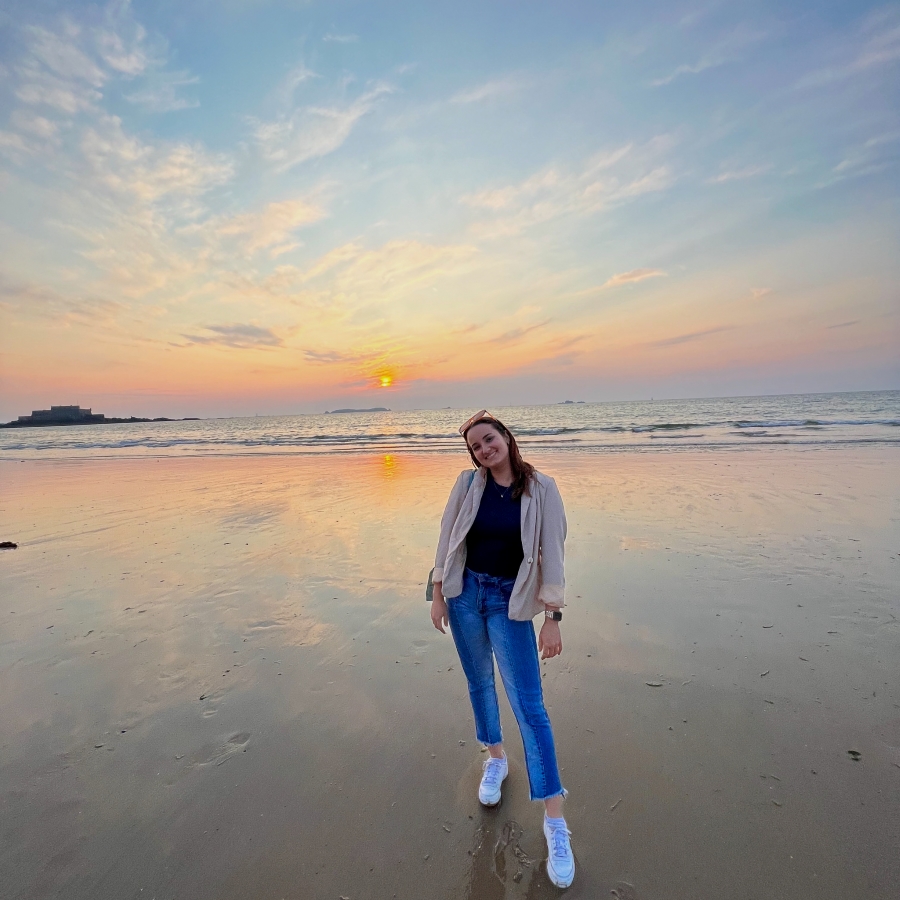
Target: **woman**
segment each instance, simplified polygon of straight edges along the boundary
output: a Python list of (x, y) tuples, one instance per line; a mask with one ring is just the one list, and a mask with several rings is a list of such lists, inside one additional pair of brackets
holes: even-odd
[[(545, 807), (544, 832), (548, 845), (547, 873), (557, 887), (567, 887), (573, 882), (575, 866), (562, 809), (565, 792), (561, 784), (550, 722), (544, 706), (538, 652), (544, 660), (561, 654), (560, 624), (564, 602), (564, 544), (567, 525), (561, 497), (553, 479), (540, 473), (522, 459), (513, 435), (500, 421), (483, 409), (459, 428), (477, 470), (462, 472), (453, 487), (442, 520), (434, 572), (431, 616), (434, 627), (443, 633), (448, 622), (468, 683), (478, 738), (489, 749), (479, 790), (480, 803), (494, 807), (501, 801), (501, 786), (509, 771), (503, 745), (494, 675), (494, 657), (522, 735), (532, 800), (543, 800)], [(540, 613), (543, 619), (537, 644), (531, 620)]]

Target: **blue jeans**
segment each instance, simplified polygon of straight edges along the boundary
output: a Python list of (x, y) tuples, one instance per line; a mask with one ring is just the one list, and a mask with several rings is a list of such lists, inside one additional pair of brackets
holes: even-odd
[(502, 739), (499, 709), (494, 677), (494, 656), (522, 736), (532, 800), (544, 800), (565, 793), (560, 780), (551, 725), (544, 705), (537, 645), (533, 626), (530, 621), (513, 621), (508, 618), (509, 599), (515, 580), (490, 576), (465, 569), (462, 594), (447, 600), (449, 622), (462, 667), (467, 678), (478, 740), (487, 745), (500, 744)]

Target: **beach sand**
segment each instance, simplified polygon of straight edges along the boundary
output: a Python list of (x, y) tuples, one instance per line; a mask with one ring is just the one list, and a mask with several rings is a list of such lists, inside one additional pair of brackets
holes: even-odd
[[(423, 595), (444, 500), (465, 455), (437, 454), (2, 462), (2, 535), (20, 548), (0, 553), (0, 830), (0, 893), (8, 900), (338, 898), (538, 898), (559, 896), (543, 869), (542, 806), (529, 801), (520, 740), (505, 699), (502, 706), (512, 770), (498, 810), (481, 810), (475, 797), (483, 756), (475, 739), (466, 687), (451, 640), (432, 629)], [(567, 897), (629, 900), (895, 898), (900, 880), (900, 468), (896, 449), (855, 449), (605, 454), (555, 452), (530, 457), (560, 484), (569, 517), (564, 655), (544, 664), (546, 698), (556, 734), (579, 873)]]

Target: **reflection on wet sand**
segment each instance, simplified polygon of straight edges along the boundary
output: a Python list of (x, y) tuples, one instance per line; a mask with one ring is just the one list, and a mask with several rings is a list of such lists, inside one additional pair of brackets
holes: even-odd
[[(231, 897), (558, 897), (546, 875), (540, 805), (530, 803), (517, 739), (510, 741), (511, 772), (499, 810), (484, 811), (475, 798), (482, 756), (473, 736), (465, 684), (450, 641), (431, 629), (422, 595), (444, 498), (466, 455), (358, 455), (343, 456), (2, 463), (4, 535), (20, 547), (4, 553), (0, 624), (3, 833), (0, 876), (15, 898)], [(569, 511), (568, 590), (564, 655), (544, 665), (546, 695), (557, 734), (579, 873), (567, 897), (671, 898), (739, 896), (749, 883), (791, 900), (889, 896), (900, 875), (890, 836), (900, 762), (896, 695), (898, 470), (892, 450), (610, 455), (561, 453), (533, 461), (558, 479)]]

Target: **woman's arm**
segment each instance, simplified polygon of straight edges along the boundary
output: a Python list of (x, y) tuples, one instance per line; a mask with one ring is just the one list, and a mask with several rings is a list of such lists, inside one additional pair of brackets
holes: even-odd
[(434, 627), (442, 633), (446, 633), (445, 628), (449, 626), (448, 611), (446, 601), (442, 592), (442, 582), (434, 582), (433, 587), (431, 610), (431, 617)]

